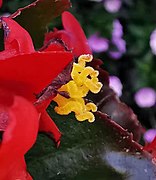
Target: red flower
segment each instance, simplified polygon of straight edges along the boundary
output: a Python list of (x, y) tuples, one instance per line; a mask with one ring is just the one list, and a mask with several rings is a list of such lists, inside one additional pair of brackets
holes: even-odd
[[(0, 179), (4, 180), (8, 180), (22, 179), (20, 180), (32, 179), (28, 173), (26, 171), (26, 166), (24, 158), (24, 154), (31, 148), (34, 143), (35, 142), (38, 130), (39, 120), (39, 114), (32, 104), (24, 98), (20, 96), (16, 95), (7, 97), (9, 92), (3, 91), (3, 96), (6, 92), (5, 96), (3, 97), (6, 102), (7, 103), (1, 102), (0, 109), (0, 113), (1, 117), (0, 119), (0, 123), (4, 123), (1, 121), (7, 121), (7, 125), (6, 127), (2, 126), (4, 131), (3, 136), (0, 148), (0, 167), (1, 171), (0, 175)], [(27, 115), (30, 114), (29, 116)]]
[(156, 136), (151, 143), (146, 144), (143, 148), (146, 152), (147, 151), (152, 154), (154, 160), (156, 163)]
[(79, 23), (74, 16), (70, 13), (66, 11), (62, 13), (62, 21), (64, 28), (64, 30), (60, 30), (54, 29), (54, 32), (47, 33), (45, 37), (45, 44), (46, 44), (51, 40), (57, 38), (62, 40), (66, 44), (68, 48), (72, 50), (74, 55), (77, 57), (83, 54), (92, 54), (91, 50), (88, 43), (85, 35)]
[(0, 53), (0, 129), (3, 133), (2, 140), (0, 146), (0, 167), (1, 171), (0, 175), (0, 179), (4, 179), (8, 180), (15, 179), (31, 179), (30, 175), (26, 171), (26, 167), (24, 159), (25, 154), (32, 146), (35, 142), (38, 130), (38, 124), (40, 130), (53, 134), (55, 141), (59, 141), (60, 133), (55, 125), (46, 112), (46, 109), (51, 99), (49, 99), (36, 107), (34, 105), (36, 98), (35, 94), (37, 94), (55, 78), (60, 71), (72, 60), (72, 55), (70, 52), (60, 51), (50, 51), (35, 52), (32, 41), (28, 33), (23, 28), (10, 18), (2, 18), (0, 22), (3, 26), (5, 37), (4, 46), (5, 44), (5, 50)]

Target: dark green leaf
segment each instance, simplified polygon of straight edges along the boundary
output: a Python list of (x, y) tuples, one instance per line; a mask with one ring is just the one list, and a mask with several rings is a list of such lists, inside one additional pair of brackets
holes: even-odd
[(60, 15), (63, 11), (67, 10), (70, 6), (70, 0), (38, 0), (28, 6), (21, 8), (10, 17), (15, 18), (16, 21), (29, 32), (33, 40), (36, 47), (41, 47), (44, 37), (44, 33), (46, 32), (46, 28), (47, 26), (52, 20), (53, 19)]
[(141, 146), (132, 140), (132, 135), (123, 129), (113, 121), (106, 115), (99, 112), (96, 113), (96, 121), (92, 123), (85, 122), (81, 123), (75, 120), (74, 116), (62, 116), (56, 115), (50, 106), (49, 111), (55, 121), (63, 134), (60, 148), (56, 149), (50, 139), (49, 139), (43, 135), (40, 135), (34, 148), (28, 153), (26, 157), (29, 171), (35, 180), (71, 180), (69, 179), (78, 180), (114, 180), (114, 178), (119, 180), (126, 179), (138, 180), (139, 179), (151, 179), (155, 178), (155, 168), (150, 159), (149, 154), (142, 151)]

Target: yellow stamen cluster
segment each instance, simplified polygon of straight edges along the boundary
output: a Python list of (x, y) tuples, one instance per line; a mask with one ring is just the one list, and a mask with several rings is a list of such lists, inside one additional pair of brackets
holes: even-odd
[(92, 123), (95, 119), (95, 118), (92, 112), (96, 112), (97, 110), (97, 106), (93, 103), (85, 103), (85, 100), (83, 99), (88, 93), (90, 91), (93, 93), (98, 93), (102, 87), (102, 83), (99, 82), (98, 78), (99, 72), (88, 66), (86, 68), (86, 62), (91, 62), (94, 56), (90, 55), (81, 55), (78, 59), (78, 63), (74, 63), (71, 75), (72, 80), (70, 81), (66, 84), (62, 86), (59, 90), (60, 91), (68, 93), (69, 97), (70, 98), (67, 98), (59, 94), (54, 98), (54, 100), (58, 105), (59, 106), (55, 107), (55, 111), (59, 114), (64, 115), (66, 115), (72, 112), (75, 112), (75, 116), (78, 121), (82, 121), (87, 120)]

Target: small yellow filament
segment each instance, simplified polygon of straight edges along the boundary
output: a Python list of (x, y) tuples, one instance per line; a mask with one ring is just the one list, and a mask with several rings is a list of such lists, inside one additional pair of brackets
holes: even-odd
[(93, 103), (85, 103), (84, 99), (83, 99), (88, 93), (90, 91), (93, 93), (97, 93), (101, 90), (102, 86), (102, 82), (101, 84), (98, 79), (99, 72), (88, 66), (86, 68), (86, 62), (91, 62), (94, 56), (90, 55), (81, 55), (78, 59), (78, 63), (74, 63), (71, 75), (72, 80), (67, 83), (60, 88), (59, 91), (64, 91), (68, 93), (70, 98), (66, 98), (58, 94), (54, 99), (58, 106), (54, 108), (56, 109), (55, 110), (58, 114), (65, 115), (66, 115), (72, 112), (75, 112), (75, 116), (78, 121), (82, 121), (89, 120), (87, 121), (92, 122), (96, 119), (95, 118), (92, 112), (96, 112), (97, 110), (97, 106)]

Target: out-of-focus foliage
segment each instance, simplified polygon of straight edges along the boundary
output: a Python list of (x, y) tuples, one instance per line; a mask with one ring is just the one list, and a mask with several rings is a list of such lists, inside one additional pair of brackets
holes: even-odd
[(4, 0), (3, 3), (3, 8), (2, 6), (1, 11), (5, 12), (6, 13), (7, 12), (12, 13), (16, 11), (17, 9), (25, 6), (33, 2), (33, 0), (13, 0), (15, 1), (9, 0)]

